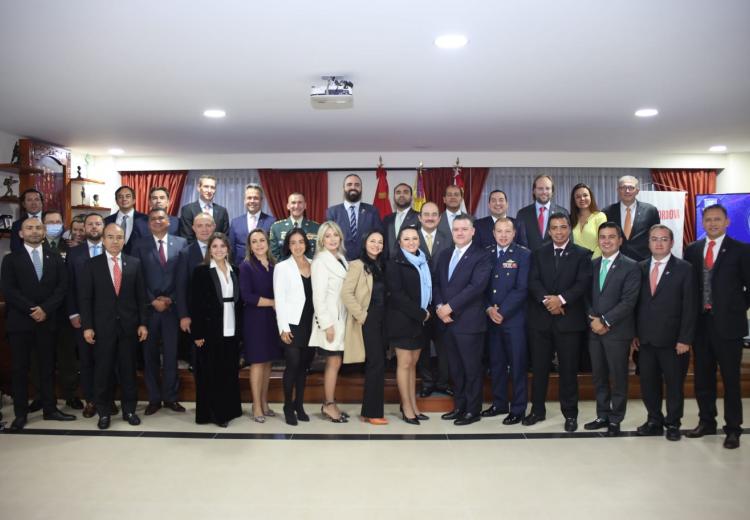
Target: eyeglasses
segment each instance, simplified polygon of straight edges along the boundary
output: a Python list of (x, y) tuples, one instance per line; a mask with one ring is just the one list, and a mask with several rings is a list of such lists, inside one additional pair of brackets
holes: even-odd
[(649, 240), (652, 243), (657, 243), (659, 242), (663, 243), (667, 243), (671, 241), (672, 240), (668, 237), (650, 237)]
[(622, 191), (631, 192), (636, 191), (637, 188), (635, 186), (629, 185), (622, 185), (624, 186), (619, 186), (618, 189)]

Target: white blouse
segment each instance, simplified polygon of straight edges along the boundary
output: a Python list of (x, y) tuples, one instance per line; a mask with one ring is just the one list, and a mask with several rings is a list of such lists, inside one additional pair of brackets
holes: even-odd
[[(219, 279), (222, 293), (222, 298), (233, 298), (234, 292), (233, 281), (231, 275), (232, 269), (229, 263), (226, 263), (227, 271), (227, 276), (225, 277), (221, 270), (218, 269), (216, 262), (212, 259), (210, 263), (210, 268), (215, 269)], [(234, 301), (225, 301), (223, 311), (223, 333), (224, 337), (230, 337), (235, 335), (235, 322)]]

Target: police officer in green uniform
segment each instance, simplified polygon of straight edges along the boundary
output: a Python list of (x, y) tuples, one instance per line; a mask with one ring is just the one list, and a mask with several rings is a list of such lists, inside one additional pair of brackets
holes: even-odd
[(288, 198), (287, 208), (290, 214), (288, 218), (276, 221), (271, 227), (270, 232), (270, 238), (271, 250), (274, 257), (280, 261), (286, 258), (282, 258), (282, 247), (286, 234), (296, 227), (300, 227), (305, 233), (309, 244), (307, 255), (310, 259), (314, 256), (315, 246), (319, 224), (306, 218), (304, 214), (306, 207), (306, 202), (303, 194), (294, 192), (290, 194)]

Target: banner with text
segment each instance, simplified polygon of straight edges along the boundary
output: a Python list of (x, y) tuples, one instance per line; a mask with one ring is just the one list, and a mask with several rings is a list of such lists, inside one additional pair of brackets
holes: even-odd
[(673, 231), (675, 239), (672, 250), (672, 254), (679, 258), (682, 258), (684, 234), (685, 202), (686, 192), (648, 191), (640, 191), (637, 198), (640, 201), (649, 203), (655, 206), (659, 212), (661, 223), (667, 226)]

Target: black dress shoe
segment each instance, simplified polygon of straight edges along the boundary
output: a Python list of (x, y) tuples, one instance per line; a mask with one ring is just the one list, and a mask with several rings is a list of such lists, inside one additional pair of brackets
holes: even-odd
[(38, 411), (42, 410), (43, 406), (42, 401), (38, 399), (34, 399), (28, 406), (28, 413), (34, 413)]
[(493, 405), (481, 412), (481, 416), (484, 417), (495, 417), (495, 416), (508, 413), (508, 410), (502, 410)]
[(169, 409), (175, 412), (183, 413), (187, 411), (186, 410), (179, 402), (168, 402), (164, 401), (164, 407)]
[(657, 423), (647, 422), (637, 427), (636, 432), (638, 436), (659, 436), (663, 434), (663, 427)]
[(502, 423), (505, 425), (512, 425), (517, 424), (521, 422), (523, 418), (521, 415), (510, 413), (503, 419)]
[(699, 422), (699, 423), (694, 429), (687, 432), (686, 435), (689, 438), (699, 438), (705, 435), (713, 435), (717, 433), (716, 425), (711, 425), (703, 422)]
[(105, 430), (109, 428), (110, 426), (110, 416), (100, 416), (98, 421), (97, 426), (100, 430)]
[(82, 414), (84, 418), (89, 418), (94, 417), (95, 414), (96, 416), (96, 409), (95, 405), (92, 401), (88, 401), (85, 406), (83, 410)]
[(619, 436), (621, 432), (620, 425), (615, 423), (609, 423), (607, 431), (606, 436), (611, 437), (615, 437)]
[(463, 412), (457, 409), (455, 409), (450, 412), (445, 413), (441, 415), (441, 419), (446, 420), (454, 420), (458, 418), (463, 415)]
[(564, 429), (567, 432), (575, 432), (578, 428), (578, 426), (577, 419), (573, 417), (565, 418)]
[(112, 400), (111, 407), (111, 413), (112, 415), (116, 415), (119, 413), (120, 409), (117, 404), (113, 401)]
[(434, 387), (424, 387), (420, 390), (419, 397), (422, 398), (427, 398), (431, 396), (431, 395), (434, 391)]
[(588, 423), (584, 424), (584, 430), (594, 430), (606, 428), (608, 427), (610, 423), (607, 419), (599, 418), (597, 417), (596, 419)]
[(740, 443), (739, 437), (739, 433), (735, 432), (728, 432), (723, 444), (724, 449), (735, 449), (739, 447)]
[(10, 428), (11, 431), (19, 431), (23, 430), (27, 423), (27, 416), (17, 416), (12, 422)]
[(679, 441), (681, 438), (681, 433), (679, 427), (675, 426), (667, 426), (666, 430), (666, 434), (665, 436), (667, 440), (672, 441)]
[(228, 426), (228, 422), (217, 422), (216, 425), (222, 428), (227, 428)]
[(295, 408), (297, 419), (302, 422), (309, 422), (310, 420), (309, 416), (306, 413), (302, 406), (299, 406)]
[(425, 421), (430, 419), (428, 416), (422, 413), (420, 413), (416, 415), (417, 419), (421, 421)]
[(68, 421), (72, 421), (78, 418), (74, 415), (64, 413), (56, 409), (55, 411), (48, 413), (43, 413), (43, 420)]
[(77, 397), (75, 397), (70, 399), (66, 400), (66, 405), (70, 408), (76, 410), (81, 410), (85, 407), (84, 406), (83, 402)]
[(140, 425), (141, 421), (137, 414), (133, 413), (123, 413), (123, 420), (127, 421), (129, 425), (134, 426)]
[(480, 421), (481, 417), (480, 414), (474, 414), (467, 412), (458, 418), (454, 421), (454, 425), (460, 426), (467, 425)]
[(415, 425), (420, 425), (420, 423), (417, 417), (410, 418), (408, 417), (402, 412), (402, 420), (408, 424)]
[(522, 423), (524, 426), (530, 426), (545, 420), (545, 416), (542, 416), (534, 414), (535, 413), (530, 413), (530, 414), (523, 418)]
[(155, 413), (162, 408), (161, 402), (149, 402), (144, 412), (146, 416), (149, 416), (155, 414)]
[(453, 397), (455, 393), (454, 392), (451, 387), (446, 387), (442, 388), (437, 388), (437, 391), (446, 395)]

